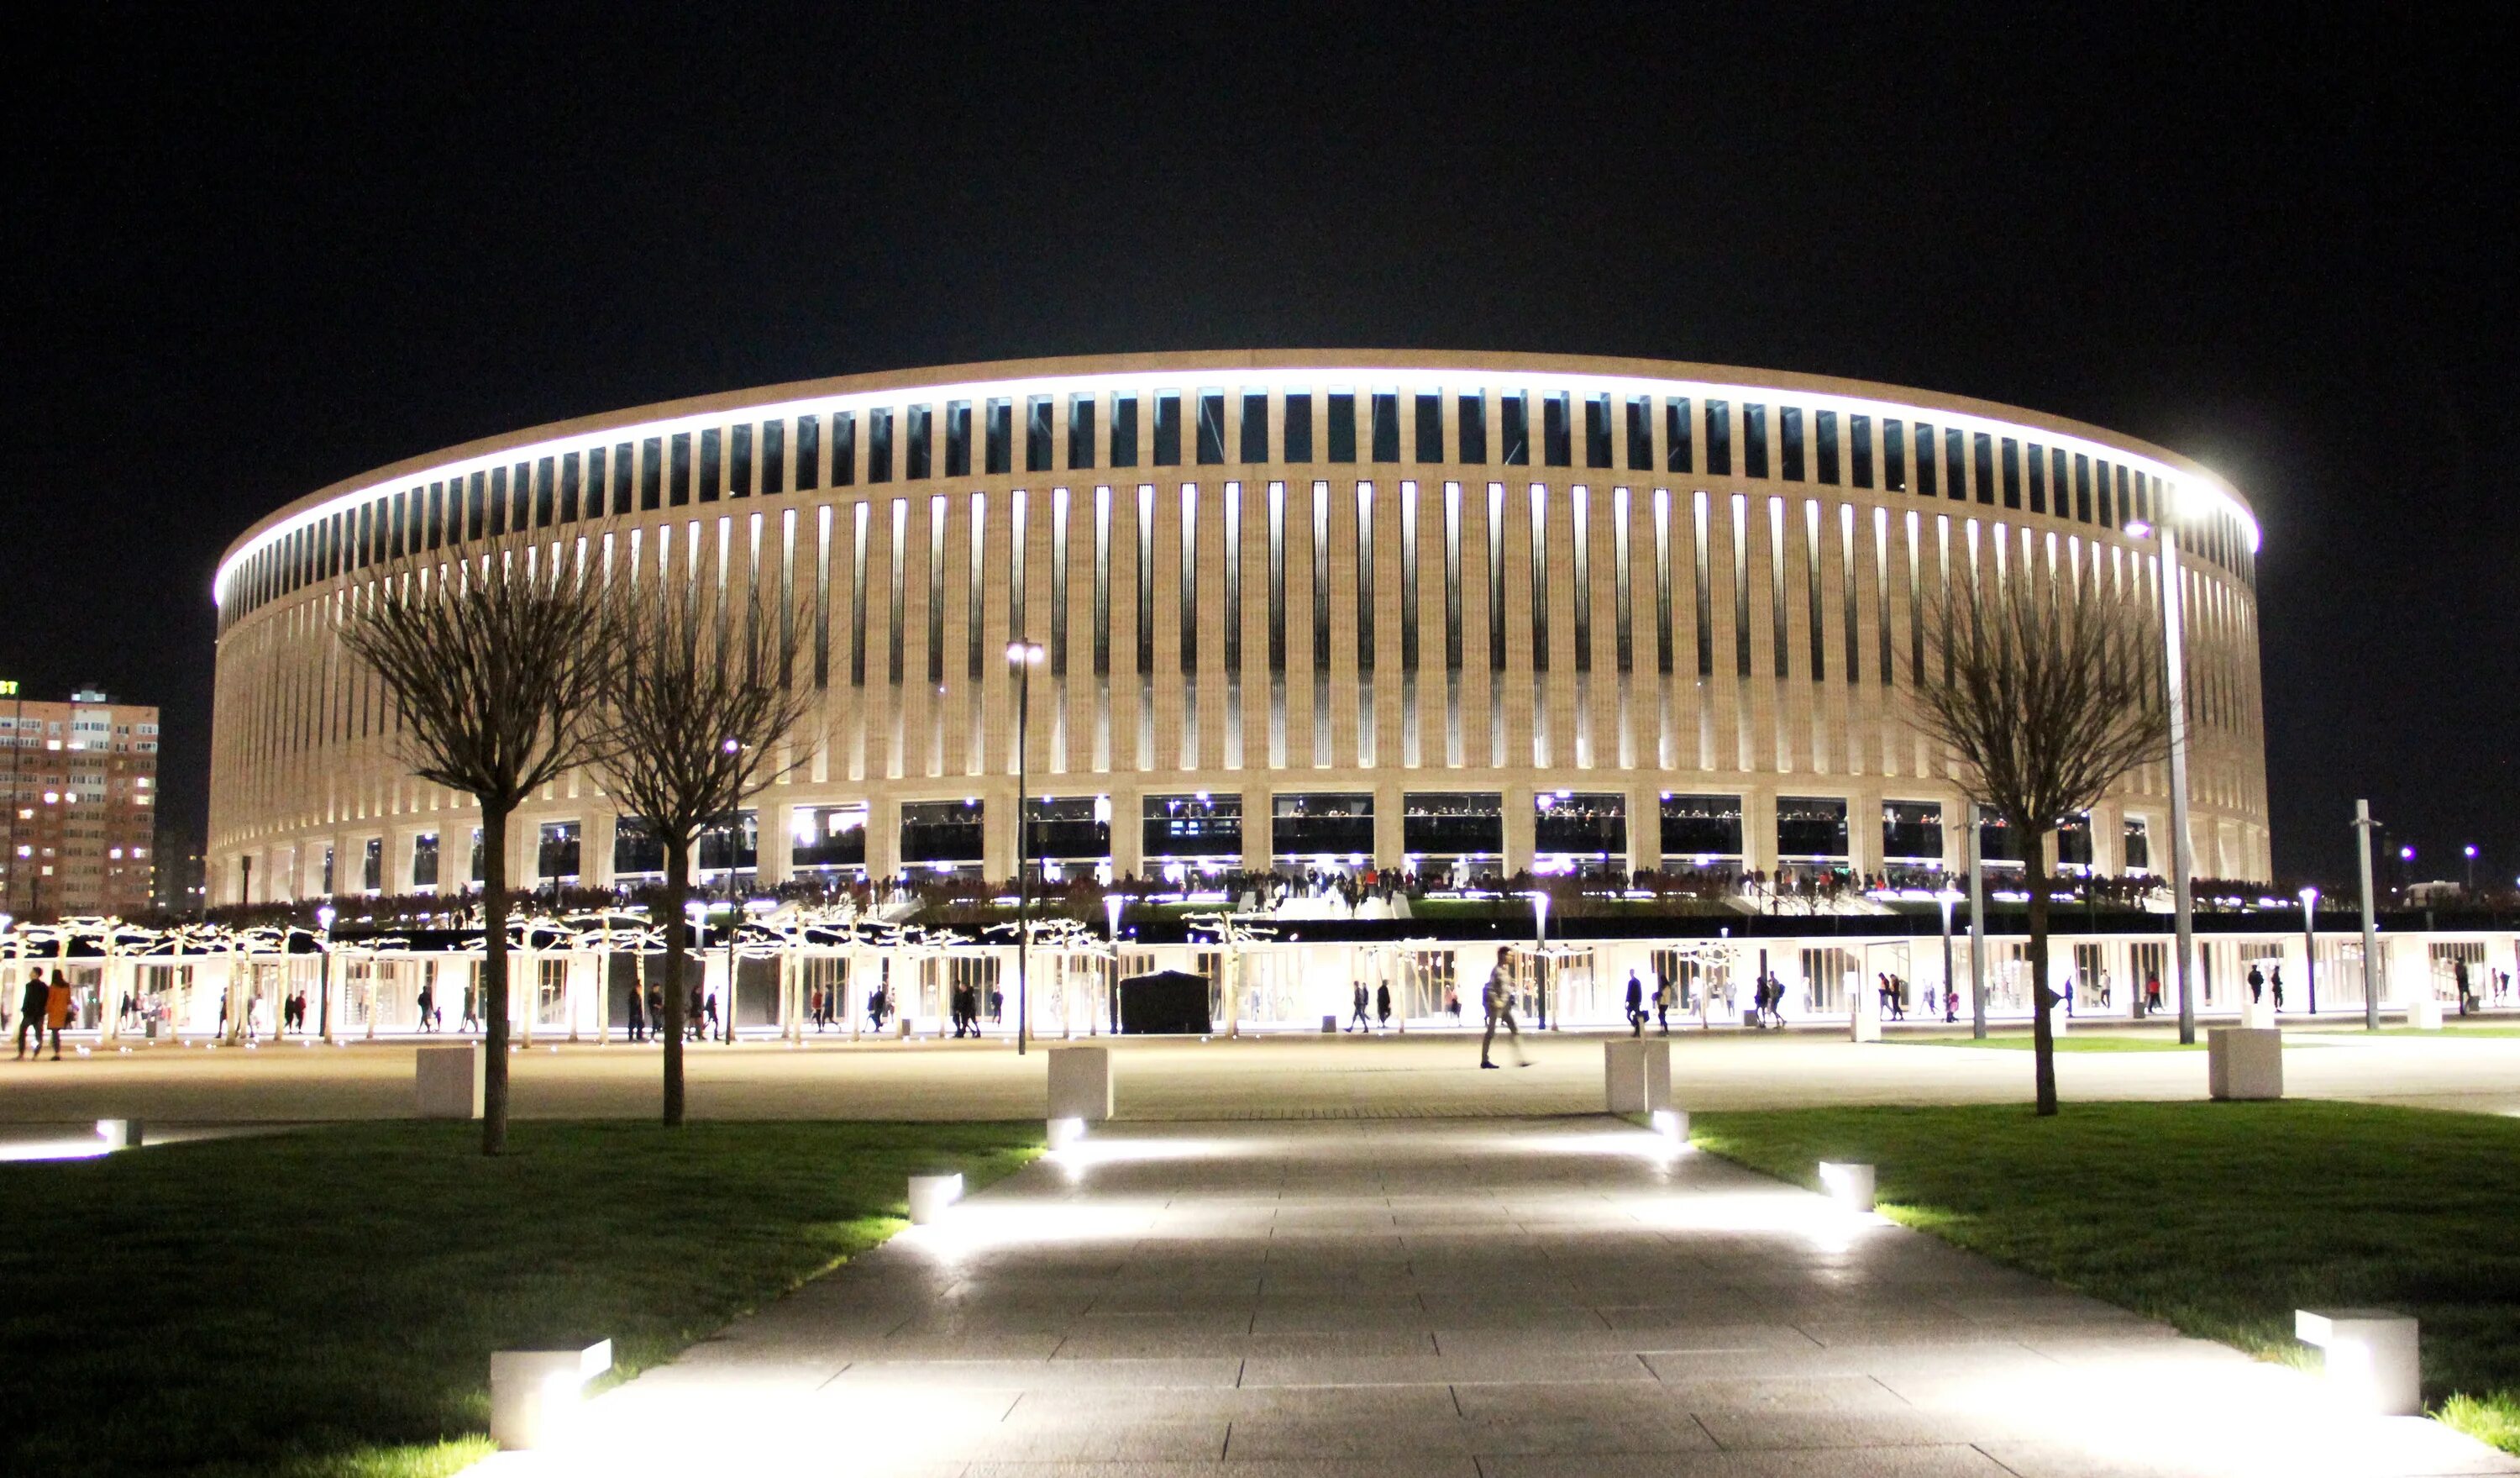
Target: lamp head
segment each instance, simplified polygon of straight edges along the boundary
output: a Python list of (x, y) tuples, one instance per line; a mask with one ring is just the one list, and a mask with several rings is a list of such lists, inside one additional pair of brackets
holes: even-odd
[(2319, 896), (2319, 890), (2314, 886), (2304, 886), (2297, 895), (2305, 909), (2314, 906)]
[(325, 904), (316, 909), (316, 918), (320, 927), (328, 931), (332, 928), (337, 916), (337, 911), (331, 904)]
[(2141, 520), (2129, 520), (2124, 527), (2124, 531), (2130, 537), (2142, 538), (2150, 536), (2153, 531), (2151, 525)]

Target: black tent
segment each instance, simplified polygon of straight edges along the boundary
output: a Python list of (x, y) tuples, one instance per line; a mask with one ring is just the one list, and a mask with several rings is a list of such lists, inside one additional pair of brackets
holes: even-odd
[(1174, 969), (1124, 979), (1119, 984), (1119, 1031), (1126, 1035), (1207, 1035), (1211, 1032), (1210, 984), (1205, 977)]

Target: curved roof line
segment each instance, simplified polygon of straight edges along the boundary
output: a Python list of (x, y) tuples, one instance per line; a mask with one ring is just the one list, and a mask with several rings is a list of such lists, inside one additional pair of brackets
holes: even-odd
[(2217, 473), (2176, 452), (2097, 426), (1999, 402), (1864, 380), (1683, 361), (1526, 352), (1343, 348), (1148, 352), (992, 361), (813, 379), (665, 401), (511, 431), (410, 457), (334, 483), (291, 502), (248, 528), (224, 551), (212, 582), (214, 599), (236, 562), (268, 539), (332, 511), (390, 491), (415, 479), (509, 462), (522, 451), (538, 455), (612, 442), (625, 433), (664, 434), (715, 424), (735, 413), (797, 412), (891, 400), (913, 390), (954, 398), (1042, 392), (1053, 385), (1115, 381), (1168, 389), (1209, 389), (1182, 382), (1202, 374), (1234, 374), (1279, 386), (1405, 372), (1418, 379), (1493, 380), (1510, 374), (1532, 389), (1684, 387), (1693, 393), (1781, 393), (1829, 408), (1922, 410), (1947, 426), (1954, 421), (2033, 434), (2052, 443), (2079, 443), (2115, 461), (2140, 462), (2189, 494), (2223, 505), (2243, 526), (2253, 551), (2260, 531), (2249, 502)]

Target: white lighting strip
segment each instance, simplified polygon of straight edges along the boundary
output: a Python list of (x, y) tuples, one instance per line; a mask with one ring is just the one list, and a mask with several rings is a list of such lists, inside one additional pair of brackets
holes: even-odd
[(919, 401), (1012, 399), (1019, 403), (1030, 396), (1170, 391), (1192, 396), (1205, 389), (1221, 389), (1230, 396), (1248, 389), (1350, 390), (1362, 394), (1397, 385), (1405, 393), (1490, 394), (1524, 391), (1574, 396), (1649, 394), (1792, 405), (1911, 422), (1921, 418), (1943, 429), (2010, 437), (2091, 456), (2160, 479), (2186, 513), (2221, 510), (2242, 526), (2252, 554), (2260, 548), (2259, 525), (2227, 485), (2112, 445), (2056, 431), (1936, 407), (1737, 382), (1712, 382), (1579, 373), (1333, 364), (1315, 367), (1187, 366), (1164, 370), (905, 386), (732, 407), (547, 439), (370, 482), (275, 524), (221, 564), (212, 582), (215, 602), (236, 567), (295, 531), (397, 490), (545, 458), (750, 422), (895, 407)]

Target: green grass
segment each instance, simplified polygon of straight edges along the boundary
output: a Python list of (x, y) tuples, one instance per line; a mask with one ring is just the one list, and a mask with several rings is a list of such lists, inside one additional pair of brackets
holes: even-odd
[[(2055, 1039), (2054, 1045), (2057, 1051), (2106, 1053), (2203, 1050), (2203, 1044), (2183, 1045), (2171, 1037), (2109, 1035), (2070, 1030)], [(1974, 1047), (2028, 1051), (2034, 1046), (2032, 1036), (2026, 1032), (1990, 1034), (1985, 1039), (1962, 1035), (1911, 1036), (1885, 1033), (1882, 1040), (1898, 1044), (1954, 1047)]]
[(645, 1124), (516, 1124), (508, 1157), (482, 1160), (474, 1125), (388, 1123), (164, 1147), (90, 1161), (0, 1164), (0, 1473), (276, 1475), (297, 1478), (434, 1478), (486, 1455), (490, 1351), (609, 1335), (623, 1375), (654, 1363), (899, 1229), (909, 1173), (961, 1170), (980, 1183), (1015, 1169), (1039, 1150), (1038, 1125), (697, 1124), (675, 1132)]
[(2445, 1421), (2517, 1454), (2520, 1450), (2520, 1126), (2508, 1118), (2333, 1102), (2301, 1102), (2073, 1104), (2044, 1122), (2017, 1107), (1874, 1108), (1696, 1114), (1691, 1123), (1700, 1147), (1799, 1183), (1812, 1184), (1814, 1162), (1827, 1157), (1875, 1163), (1883, 1211), (1900, 1222), (2197, 1334), (2274, 1360), (2316, 1360), (2290, 1337), (2294, 1309), (2337, 1305), (2391, 1305), (2420, 1318), (2425, 1396)]

